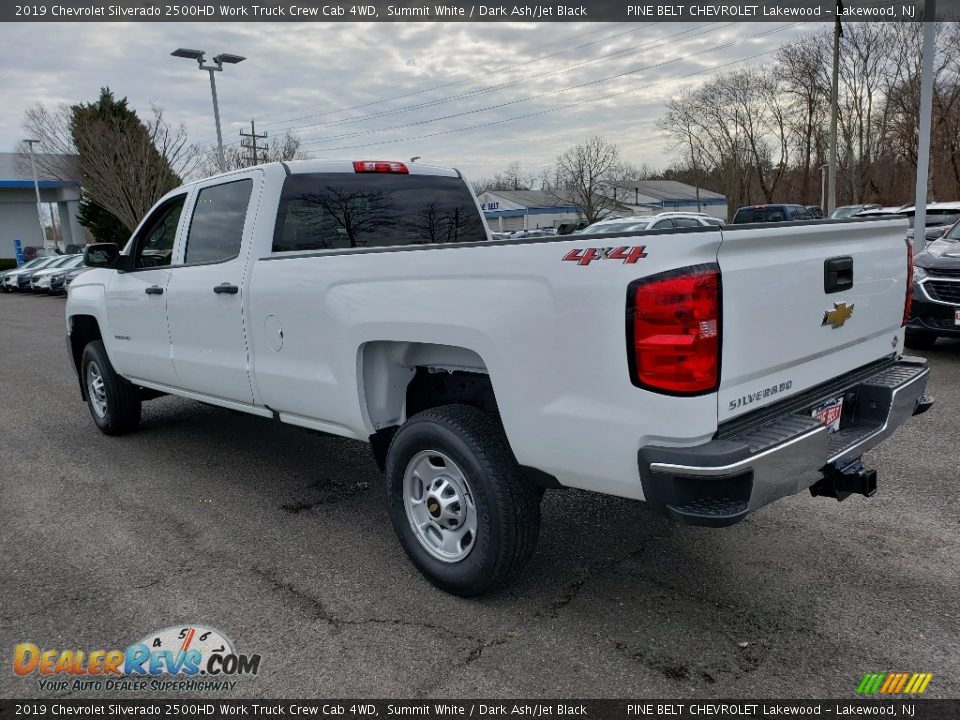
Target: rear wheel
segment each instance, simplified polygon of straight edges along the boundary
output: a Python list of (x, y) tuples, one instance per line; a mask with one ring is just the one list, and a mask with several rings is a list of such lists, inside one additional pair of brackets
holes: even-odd
[(933, 349), (939, 336), (931, 333), (906, 331), (904, 343), (908, 347), (919, 350), (928, 350)]
[(81, 361), (81, 375), (90, 412), (99, 429), (107, 435), (122, 435), (133, 431), (139, 426), (141, 411), (141, 403), (137, 388), (115, 372), (101, 340), (97, 340), (86, 344)]
[(436, 586), (457, 595), (472, 596), (487, 592), (502, 584), (521, 569), (533, 554), (540, 524), (540, 493), (525, 481), (498, 422), (472, 406), (450, 405), (427, 410), (411, 418), (396, 432), (387, 454), (386, 479), (388, 510), (401, 545), (422, 574)]

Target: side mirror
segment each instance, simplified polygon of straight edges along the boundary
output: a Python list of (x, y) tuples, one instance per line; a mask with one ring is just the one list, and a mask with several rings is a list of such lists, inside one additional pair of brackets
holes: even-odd
[(115, 243), (99, 243), (98, 244), (88, 245), (84, 250), (84, 265), (90, 267), (109, 268), (113, 266), (120, 254), (120, 249)]

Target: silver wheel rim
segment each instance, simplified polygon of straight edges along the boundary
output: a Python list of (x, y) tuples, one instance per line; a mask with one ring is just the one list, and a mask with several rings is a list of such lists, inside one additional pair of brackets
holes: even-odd
[(461, 561), (467, 557), (476, 543), (477, 529), (477, 515), (475, 502), (463, 472), (447, 455), (434, 450), (426, 450), (418, 453), (409, 461), (403, 479), (403, 496), (407, 518), (419, 543), (433, 557), (443, 562), (454, 563)]
[(107, 401), (103, 378), (96, 362), (92, 361), (88, 364), (86, 373), (87, 389), (87, 393), (90, 400), (91, 406), (98, 417), (103, 419), (106, 415), (107, 409)]

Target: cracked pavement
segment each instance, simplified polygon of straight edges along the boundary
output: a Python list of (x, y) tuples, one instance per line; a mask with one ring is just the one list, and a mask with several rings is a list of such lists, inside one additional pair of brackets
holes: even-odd
[(417, 574), (396, 542), (383, 504), (381, 479), (366, 446), (175, 398), (146, 402), (142, 430), (123, 439), (101, 436), (90, 419), (64, 352), (62, 298), (0, 295), (0, 427), (0, 654), (0, 696), (42, 697), (35, 678), (21, 679), (10, 671), (14, 644), (29, 641), (50, 649), (122, 649), (154, 630), (190, 622), (211, 626), (232, 638), (239, 652), (262, 654), (260, 675), (241, 679), (235, 697), (419, 697), (850, 698), (865, 671), (933, 672), (927, 697), (960, 696), (960, 508), (956, 473), (960, 434), (960, 341), (943, 342), (929, 355), (934, 371), (929, 390), (939, 403), (867, 457), (881, 478), (878, 496), (837, 502), (801, 494), (766, 508), (733, 528), (718, 530), (681, 526), (651, 514), (642, 504), (578, 491), (547, 492), (539, 547), (525, 576), (493, 596), (467, 601), (438, 592)]

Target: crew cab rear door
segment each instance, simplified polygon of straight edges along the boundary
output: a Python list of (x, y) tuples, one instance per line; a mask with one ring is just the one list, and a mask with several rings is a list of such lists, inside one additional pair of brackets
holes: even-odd
[(848, 220), (832, 223), (765, 224), (724, 226), (718, 259), (722, 275), (723, 329), (718, 418), (721, 422), (773, 403), (900, 351), (902, 324), (907, 289), (908, 251), (905, 241), (906, 221), (901, 220)]
[(244, 282), (255, 214), (262, 182), (262, 172), (253, 172), (218, 178), (196, 188), (188, 204), (186, 226), (178, 253), (178, 264), (173, 267), (167, 290), (167, 307), (172, 359), (180, 388), (218, 398), (248, 404), (254, 403), (249, 374), (250, 367), (244, 322)]

